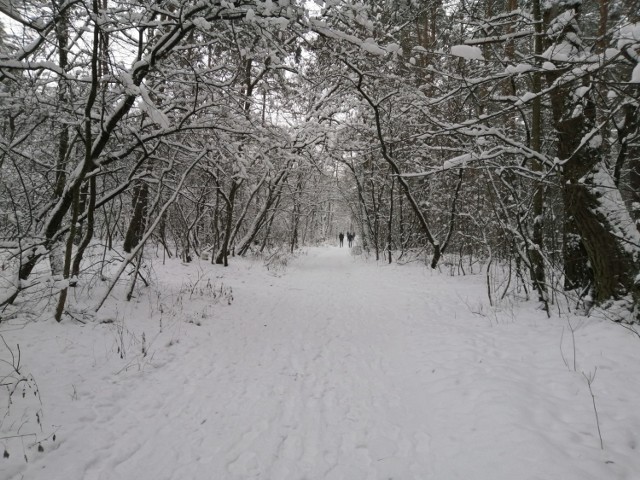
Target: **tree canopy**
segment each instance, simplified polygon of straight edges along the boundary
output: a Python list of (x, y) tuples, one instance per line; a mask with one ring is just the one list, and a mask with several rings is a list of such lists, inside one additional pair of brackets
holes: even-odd
[(432, 268), (452, 259), (473, 257), (510, 266), (516, 279), (495, 296), (517, 286), (534, 293), (547, 311), (557, 292), (563, 292), (588, 309), (595, 304), (605, 307), (616, 321), (640, 320), (640, 23), (638, 2), (598, 0), (504, 1), (381, 0), (377, 1), (217, 0), (122, 1), (118, 0), (28, 0), (22, 4), (0, 3), (2, 26), (0, 33), (0, 212), (2, 311), (8, 312), (42, 281), (43, 270), (56, 281), (56, 319), (64, 316), (68, 290), (97, 272), (84, 266), (87, 251), (97, 242), (124, 255), (111, 285), (126, 268), (139, 268), (147, 244), (189, 262), (195, 254), (226, 266), (230, 257), (282, 247), (292, 252), (300, 245), (334, 239), (339, 230), (356, 231), (363, 248), (390, 262), (416, 251), (427, 254)]

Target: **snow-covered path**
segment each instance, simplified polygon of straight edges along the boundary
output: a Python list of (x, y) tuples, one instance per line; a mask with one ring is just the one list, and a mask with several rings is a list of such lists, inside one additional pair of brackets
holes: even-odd
[[(564, 365), (559, 343), (566, 320), (545, 318), (540, 312), (488, 312), (481, 276), (449, 277), (418, 265), (384, 266), (349, 256), (347, 248), (314, 249), (294, 262), (281, 277), (268, 275), (261, 267), (246, 265), (225, 270), (205, 264), (201, 268), (233, 287), (235, 302), (210, 311), (204, 301), (181, 298), (186, 315), (200, 314), (202, 326), (178, 322), (165, 328), (151, 348), (155, 356), (117, 374), (113, 367), (130, 365), (114, 357), (112, 348), (96, 339), (106, 327), (68, 325), (65, 333), (84, 329), (84, 336), (63, 339), (59, 332), (44, 349), (42, 365), (32, 358), (32, 370), (41, 385), (45, 413), (60, 428), (57, 441), (27, 464), (10, 464), (9, 473), (25, 479), (261, 479), (265, 480), (452, 479), (636, 479), (640, 473), (636, 444), (640, 430), (640, 416), (632, 411), (640, 392), (637, 372), (639, 340), (619, 328), (595, 321), (582, 321), (575, 332), (579, 365), (575, 372)], [(582, 372), (589, 373), (597, 366), (599, 370), (594, 384), (606, 448), (601, 452), (591, 397)], [(22, 330), (5, 332), (31, 344), (30, 352), (42, 347), (43, 339), (31, 340)], [(178, 265), (174, 278), (193, 274), (195, 268)], [(564, 356), (572, 357), (572, 346), (564, 339)], [(150, 312), (147, 325), (157, 325), (157, 313)], [(175, 341), (165, 342), (168, 329)]]

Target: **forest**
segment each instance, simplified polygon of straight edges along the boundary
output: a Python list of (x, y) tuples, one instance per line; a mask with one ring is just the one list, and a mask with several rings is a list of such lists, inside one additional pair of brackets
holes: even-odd
[(337, 241), (339, 231), (353, 231), (365, 254), (388, 263), (421, 259), (431, 268), (448, 268), (460, 274), (480, 263), (488, 278), (499, 268), (504, 281), (495, 288), (487, 281), (489, 300), (518, 291), (537, 300), (547, 315), (560, 297), (585, 314), (596, 305), (617, 322), (640, 322), (640, 5), (637, 0), (265, 0), (24, 0), (0, 2), (0, 320), (26, 312), (33, 297), (46, 298), (46, 307), (58, 321), (74, 311), (69, 304), (75, 287), (103, 281), (110, 286), (91, 308), (96, 312), (124, 273), (128, 272), (128, 298), (145, 278), (140, 269), (146, 257), (179, 258), (187, 264), (197, 257), (225, 267), (241, 256), (294, 253), (299, 247)]

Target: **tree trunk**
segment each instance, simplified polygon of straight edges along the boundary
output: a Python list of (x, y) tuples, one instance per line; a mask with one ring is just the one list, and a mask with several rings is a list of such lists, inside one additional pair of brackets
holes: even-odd
[[(548, 310), (547, 301), (548, 295), (543, 253), (544, 244), (544, 187), (542, 181), (536, 181), (533, 201), (533, 225), (532, 240), (534, 248), (529, 251), (532, 270), (532, 279), (539, 296), (539, 301), (543, 302)], [(537, 152), (541, 152), (542, 124), (542, 111), (541, 98), (537, 96), (533, 99), (532, 106), (531, 149)], [(542, 52), (542, 30), (540, 4), (539, 0), (533, 0), (533, 11), (536, 35), (534, 41), (534, 51), (538, 60)], [(542, 90), (540, 73), (536, 71), (532, 77), (532, 93), (539, 94)], [(541, 174), (542, 166), (539, 161), (533, 159), (532, 170)]]
[(388, 263), (391, 264), (392, 262), (392, 248), (393, 250), (392, 241), (393, 213), (394, 205), (394, 195), (395, 177), (392, 176), (389, 196), (389, 211), (388, 222), (387, 243), (388, 259)]
[[(581, 237), (592, 271), (596, 302), (600, 304), (611, 299), (615, 300), (629, 295), (635, 310), (635, 320), (639, 321), (640, 285), (636, 283), (635, 278), (640, 268), (640, 236), (616, 186), (613, 178), (609, 173), (598, 148), (592, 148), (587, 145), (572, 154), (565, 166), (562, 179), (564, 187), (567, 212), (575, 221), (575, 226)], [(593, 115), (588, 115), (592, 106), (584, 110), (588, 113), (557, 123), (561, 145), (578, 146), (584, 134), (592, 124)]]
[[(79, 207), (80, 186), (79, 185), (74, 189), (73, 196), (73, 209), (71, 223), (66, 245), (63, 274), (63, 278), (68, 281), (71, 269), (73, 245), (76, 234), (76, 229)], [(57, 322), (61, 322), (68, 293), (68, 286), (64, 286), (60, 292), (54, 316)]]
[(73, 263), (71, 273), (71, 286), (75, 286), (80, 270), (80, 265), (86, 250), (94, 236), (94, 227), (95, 223), (94, 218), (94, 214), (96, 202), (96, 180), (95, 176), (92, 176), (89, 181), (89, 201), (87, 207), (87, 221), (86, 230), (77, 250)]
[(228, 266), (228, 261), (229, 245), (232, 231), (233, 221), (233, 213), (236, 193), (240, 185), (233, 178), (229, 196), (225, 200), (227, 206), (226, 210), (225, 229), (223, 241), (220, 249), (216, 258), (216, 264), (223, 264), (225, 267)]
[(133, 214), (126, 233), (123, 248), (125, 252), (130, 253), (138, 244), (146, 229), (147, 219), (148, 193), (148, 185), (145, 181), (134, 188), (133, 199)]

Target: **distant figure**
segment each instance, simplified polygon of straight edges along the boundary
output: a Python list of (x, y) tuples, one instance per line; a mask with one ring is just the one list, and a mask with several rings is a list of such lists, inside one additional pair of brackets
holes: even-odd
[(340, 247), (343, 247), (344, 234), (341, 231), (338, 236), (339, 240), (339, 243)]
[(350, 248), (352, 247), (352, 243), (354, 235), (353, 233), (347, 232), (348, 246)]

